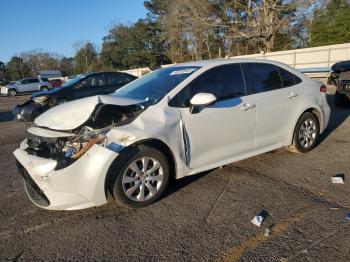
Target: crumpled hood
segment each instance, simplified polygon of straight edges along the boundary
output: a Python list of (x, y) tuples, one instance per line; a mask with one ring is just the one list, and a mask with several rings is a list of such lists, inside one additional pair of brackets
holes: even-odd
[(36, 92), (31, 95), (31, 98), (33, 98), (41, 96), (54, 94), (61, 91), (63, 89), (61, 88), (62, 89), (58, 88), (52, 88), (54, 89), (50, 89), (46, 91), (42, 91)]
[(139, 104), (143, 102), (142, 100), (130, 99), (129, 98), (106, 95), (100, 95), (98, 96), (88, 97), (59, 105), (52, 108), (42, 114), (33, 121), (37, 126), (49, 128), (55, 130), (72, 130), (78, 127), (87, 121), (93, 112), (95, 108), (98, 104), (108, 104), (112, 105), (125, 106)]

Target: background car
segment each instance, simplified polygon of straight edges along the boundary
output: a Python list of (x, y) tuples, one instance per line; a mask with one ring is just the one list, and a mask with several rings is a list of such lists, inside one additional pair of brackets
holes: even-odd
[(10, 96), (14, 96), (20, 93), (31, 93), (39, 91), (44, 91), (48, 90), (53, 87), (51, 85), (46, 78), (27, 78), (15, 82), (15, 83), (8, 85), (1, 89), (1, 94), (9, 95)]
[(74, 100), (100, 94), (109, 94), (115, 91), (121, 87), (137, 78), (137, 77), (126, 73), (118, 72), (97, 72), (95, 73), (81, 74), (74, 77), (65, 82), (60, 88), (56, 88), (43, 92), (34, 93), (30, 100), (21, 105), (14, 106), (13, 113), (16, 120), (32, 121), (39, 115), (51, 107)]
[(336, 106), (340, 106), (340, 107), (348, 105), (350, 105), (350, 60), (346, 61), (338, 62), (331, 67), (331, 71), (330, 76), (327, 83), (331, 84), (336, 85), (337, 89), (335, 95), (335, 102)]

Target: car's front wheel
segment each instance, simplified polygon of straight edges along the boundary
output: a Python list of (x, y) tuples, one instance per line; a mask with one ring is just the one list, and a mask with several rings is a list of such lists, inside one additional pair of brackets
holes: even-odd
[(17, 91), (15, 89), (11, 89), (8, 91), (8, 95), (11, 96), (16, 96), (17, 95)]
[(146, 206), (158, 200), (167, 187), (170, 179), (170, 170), (169, 163), (165, 155), (160, 151), (152, 147), (140, 145), (128, 149), (119, 156), (114, 167), (114, 172), (112, 176), (111, 187), (111, 191), (118, 202), (123, 205), (130, 208), (138, 208)]
[(293, 137), (293, 143), (289, 150), (296, 152), (305, 153), (311, 151), (316, 145), (319, 136), (320, 130), (319, 124), (318, 120), (315, 115), (309, 112), (306, 112), (301, 116), (296, 125)]

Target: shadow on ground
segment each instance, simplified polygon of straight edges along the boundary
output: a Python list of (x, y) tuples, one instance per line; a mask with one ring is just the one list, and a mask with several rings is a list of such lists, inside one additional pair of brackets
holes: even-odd
[(183, 178), (178, 180), (174, 179), (171, 180), (169, 186), (165, 192), (163, 196), (163, 198), (165, 198), (173, 194), (192, 183), (210, 173), (213, 170), (209, 170), (209, 171), (204, 172), (194, 175), (186, 177)]
[(341, 108), (336, 107), (334, 101), (334, 95), (328, 94), (327, 97), (328, 104), (330, 105), (331, 109), (331, 113), (329, 122), (328, 126), (325, 131), (324, 131), (320, 137), (320, 143), (323, 141), (335, 130), (350, 116), (350, 104)]
[(12, 121), (14, 117), (13, 116), (12, 111), (8, 111), (4, 112), (0, 112), (0, 122), (5, 122)]

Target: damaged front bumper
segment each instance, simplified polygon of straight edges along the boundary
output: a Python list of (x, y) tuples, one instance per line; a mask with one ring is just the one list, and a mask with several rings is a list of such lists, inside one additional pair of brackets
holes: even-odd
[(106, 203), (105, 181), (108, 170), (113, 161), (118, 155), (118, 153), (96, 144), (91, 147), (83, 156), (70, 165), (62, 169), (56, 170), (57, 162), (56, 160), (35, 156), (27, 153), (25, 149), (28, 147), (27, 140), (24, 140), (14, 154), (17, 160), (19, 172), (25, 181), (26, 190), (30, 199), (38, 206), (50, 210), (73, 210), (87, 208), (101, 205)]
[(21, 105), (17, 105), (13, 108), (12, 112), (15, 120), (19, 121), (32, 122), (33, 122), (35, 118), (41, 114), (43, 112), (41, 106), (34, 103), (34, 102), (30, 100)]

